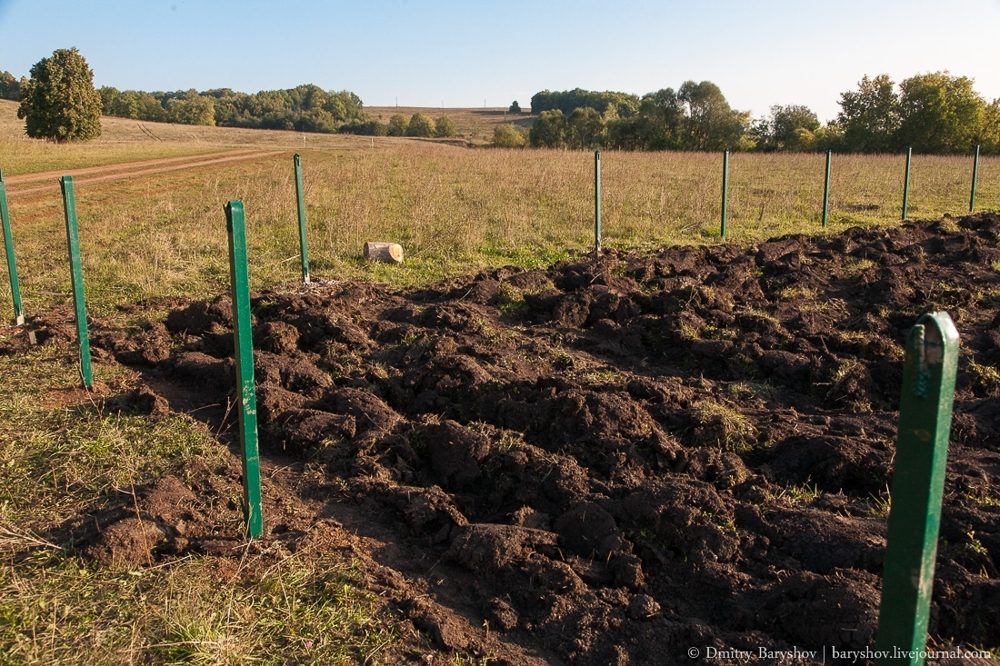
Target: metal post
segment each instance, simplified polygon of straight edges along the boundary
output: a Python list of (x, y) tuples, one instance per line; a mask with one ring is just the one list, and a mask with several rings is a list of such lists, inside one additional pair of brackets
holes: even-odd
[(229, 246), (234, 329), (234, 344), (236, 356), (236, 370), (238, 390), (240, 436), (242, 448), (242, 471), (244, 490), (244, 509), (248, 536), (254, 539), (263, 533), (257, 424), (257, 412), (251, 325), (245, 218), (243, 203), (239, 201), (230, 201), (225, 208)]
[(303, 282), (308, 284), (310, 280), (308, 258), (306, 226), (305, 209), (300, 156), (295, 153), (294, 160), (294, 164), (297, 198), (299, 233), (300, 239), (301, 259)]
[(71, 176), (63, 176), (60, 181), (64, 201), (64, 205), (71, 272), (71, 283), (74, 297), (75, 313), (77, 323), (80, 352), (80, 370), (84, 385), (88, 388), (92, 386), (92, 372), (83, 280), (82, 275), (78, 229), (73, 180)]
[(727, 209), (728, 191), (729, 169), (729, 150), (724, 151), (723, 169), (722, 192), (721, 223), (721, 238), (725, 239), (727, 235)]
[(13, 325), (18, 326), (25, 323), (17, 273), (10, 220), (2, 169), (0, 169), (0, 220), (2, 224), (7, 262), (13, 302), (14, 314)]
[(902, 220), (907, 220), (908, 201), (911, 165), (912, 157), (912, 149), (909, 145), (907, 148), (907, 155), (905, 172), (903, 201), (902, 210)]
[(596, 149), (595, 154), (595, 249), (596, 253), (600, 253), (602, 248), (601, 235), (601, 172), (600, 151)]
[(822, 226), (825, 230), (828, 226), (829, 208), (829, 203), (831, 176), (831, 171), (832, 151), (828, 150), (826, 154), (825, 182), (824, 187), (823, 211), (822, 218)]
[(974, 166), (973, 170), (971, 190), (969, 209), (970, 214), (974, 212), (978, 174), (978, 166), (980, 150), (980, 146), (978, 143), (975, 148)]
[(959, 335), (949, 315), (943, 311), (923, 315), (911, 330), (906, 343), (898, 432), (891, 493), (891, 501), (876, 650), (888, 656), (876, 659), (876, 664), (920, 664), (924, 660), (912, 655), (925, 649), (931, 598), (958, 357)]

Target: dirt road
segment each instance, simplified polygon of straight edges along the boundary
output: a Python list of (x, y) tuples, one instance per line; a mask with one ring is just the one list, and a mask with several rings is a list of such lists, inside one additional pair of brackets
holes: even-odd
[(236, 161), (249, 160), (281, 154), (282, 151), (228, 150), (214, 153), (142, 161), (71, 170), (51, 171), (13, 176), (5, 179), (8, 197), (28, 195), (59, 191), (58, 178), (68, 175), (73, 177), (75, 185), (86, 185), (151, 175), (186, 169), (196, 168)]

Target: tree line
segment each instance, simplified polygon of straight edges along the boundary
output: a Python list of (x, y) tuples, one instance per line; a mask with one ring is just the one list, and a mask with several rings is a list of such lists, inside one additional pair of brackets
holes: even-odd
[[(579, 149), (669, 150), (826, 151), (871, 153), (904, 151), (908, 146), (919, 153), (952, 154), (969, 152), (977, 144), (984, 154), (1000, 154), (1000, 99), (988, 103), (974, 88), (972, 79), (945, 71), (915, 75), (897, 85), (886, 75), (863, 77), (856, 89), (840, 94), (838, 118), (821, 126), (816, 114), (804, 105), (771, 106), (770, 114), (753, 120), (750, 113), (733, 109), (716, 83), (687, 81), (676, 90), (667, 88), (641, 96), (617, 92), (597, 92), (578, 89), (561, 92), (541, 91), (531, 98), (531, 112), (537, 115), (526, 138), (515, 125), (497, 126), (492, 144), (504, 147), (532, 146)], [(394, 115), (386, 123), (368, 118), (361, 99), (351, 91), (326, 91), (312, 84), (251, 94), (222, 89), (203, 91), (148, 92), (93, 86), (93, 74), (82, 55), (75, 49), (60, 49), (31, 67), (31, 79), (0, 71), (0, 98), (20, 100), (18, 117), (26, 119), (26, 134), (60, 141), (91, 138), (100, 134), (100, 114), (141, 120), (238, 127), (368, 135), (444, 137), (457, 135), (455, 123), (445, 115), (435, 120), (423, 114)], [(520, 114), (517, 101), (509, 109)]]
[(326, 91), (315, 85), (305, 84), (290, 89), (265, 91), (252, 94), (237, 92), (227, 88), (199, 92), (195, 90), (168, 92), (121, 91), (106, 85), (98, 90), (102, 100), (102, 110), (105, 115), (148, 121), (265, 129), (292, 130), (306, 132), (334, 133), (343, 125), (367, 120), (361, 98), (349, 91)]
[(804, 105), (771, 106), (769, 115), (754, 119), (749, 112), (732, 109), (719, 87), (710, 81), (687, 81), (676, 90), (669, 87), (640, 97), (617, 92), (595, 92), (578, 89), (562, 92), (542, 91), (533, 96), (531, 112), (538, 114), (528, 134), (530, 146), (579, 149), (668, 150), (823, 151), (872, 153), (904, 151), (908, 146), (918, 153), (948, 154), (967, 153), (977, 144), (985, 154), (1000, 154), (1000, 99), (988, 103), (974, 88), (972, 79), (943, 72), (916, 75), (896, 85), (887, 75), (861, 79), (857, 89), (840, 94), (838, 118), (822, 126), (814, 112)]
[(17, 114), (26, 121), (26, 132), (29, 136), (59, 141), (84, 140), (100, 136), (100, 116), (105, 115), (145, 121), (328, 133), (334, 132), (386, 136), (447, 137), (457, 135), (457, 126), (448, 116), (442, 116), (435, 120), (419, 112), (408, 118), (400, 114), (394, 115), (386, 123), (367, 117), (361, 98), (349, 91), (326, 91), (311, 83), (284, 90), (262, 91), (251, 95), (226, 88), (199, 92), (195, 90), (168, 92), (123, 91), (111, 86), (94, 89), (92, 71), (79, 51), (74, 49), (57, 49), (51, 57), (42, 59), (31, 68), (31, 78), (16, 79), (10, 72), (0, 72), (0, 98), (21, 101)]

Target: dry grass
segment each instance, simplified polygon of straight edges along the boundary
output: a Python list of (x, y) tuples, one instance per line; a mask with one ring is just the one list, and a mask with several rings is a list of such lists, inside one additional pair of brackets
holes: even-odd
[[(102, 117), (102, 135), (97, 139), (86, 143), (61, 145), (27, 138), (24, 133), (24, 122), (16, 117), (17, 103), (0, 99), (0, 166), (6, 176), (60, 169), (70, 169), (185, 155), (194, 155), (234, 148), (251, 148), (295, 151), (304, 149), (357, 148), (371, 145), (370, 138), (321, 134), (308, 134), (286, 131), (261, 131), (248, 129), (199, 126), (146, 122), (110, 117)], [(375, 138), (376, 145), (389, 139)]]
[[(77, 194), (86, 287), (98, 310), (150, 296), (179, 294), (210, 295), (227, 289), (228, 273), (223, 207), (228, 200), (243, 199), (248, 213), (252, 284), (256, 289), (297, 279), (299, 274), (292, 150), (302, 153), (312, 273), (318, 277), (374, 279), (404, 286), (502, 264), (540, 265), (590, 248), (593, 241), (593, 155), (585, 151), (473, 149), (410, 139), (310, 135), (303, 149), (296, 133), (164, 125), (153, 128), (168, 139), (156, 142), (145, 136), (135, 144), (114, 142), (134, 131), (135, 122), (109, 119), (101, 142), (63, 146), (7, 137), (0, 141), (31, 146), (12, 158), (24, 173), (47, 169), (62, 160), (68, 168), (165, 154), (233, 148), (271, 147), (289, 151), (251, 160), (103, 183), (77, 182)], [(608, 247), (643, 248), (679, 243), (719, 242), (722, 156), (703, 153), (630, 153), (609, 151), (602, 154), (603, 240)], [(822, 155), (734, 154), (730, 164), (729, 240), (744, 245), (787, 232), (821, 232), (824, 160)], [(28, 311), (65, 300), (69, 292), (61, 199), (54, 185), (48, 194), (17, 196), (18, 184), (10, 184), (11, 210), (23, 291)], [(900, 219), (904, 158), (897, 156), (834, 156), (830, 231), (852, 225), (891, 223)], [(917, 156), (914, 160), (909, 211), (913, 218), (966, 212), (972, 159)], [(408, 254), (403, 268), (369, 265), (360, 259), (364, 241), (389, 240), (401, 243)], [(982, 158), (977, 209), (1000, 207), (1000, 158)], [(0, 110), (9, 130), (12, 107), (5, 104)]]
[(421, 113), (435, 120), (445, 115), (455, 122), (459, 137), (473, 144), (488, 144), (492, 139), (495, 126), (502, 124), (514, 124), (528, 130), (536, 116), (527, 113), (517, 114), (508, 114), (507, 107), (485, 108), (460, 108), (404, 107), (386, 106), (388, 107), (366, 107), (366, 111), (371, 118), (386, 123), (393, 115), (400, 114), (408, 119), (415, 113)]

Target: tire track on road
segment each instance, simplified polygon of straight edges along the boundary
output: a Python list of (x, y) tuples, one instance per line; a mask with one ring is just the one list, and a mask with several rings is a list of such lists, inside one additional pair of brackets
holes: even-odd
[[(58, 189), (58, 178), (65, 175), (73, 176), (76, 186), (126, 179), (218, 164), (235, 161), (247, 160), (281, 154), (286, 151), (254, 151), (243, 150), (209, 154), (209, 156), (220, 155), (211, 159), (201, 159), (204, 155), (162, 159), (111, 165), (72, 170), (52, 171), (5, 178), (8, 188), (7, 193), (8, 197), (36, 194)], [(41, 182), (53, 179), (44, 185), (20, 189), (17, 185)], [(78, 176), (85, 176), (78, 181)]]

